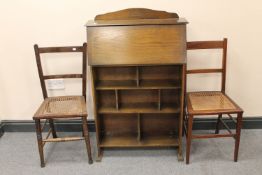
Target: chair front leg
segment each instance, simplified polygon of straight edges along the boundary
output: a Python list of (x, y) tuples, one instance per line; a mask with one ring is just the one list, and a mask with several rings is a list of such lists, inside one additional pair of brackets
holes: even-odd
[(190, 154), (191, 145), (192, 135), (193, 118), (193, 115), (188, 115), (188, 120), (187, 125), (188, 123), (187, 131), (187, 135), (186, 150), (186, 164), (189, 164)]
[(45, 167), (44, 159), (43, 146), (42, 135), (41, 126), (40, 119), (36, 119), (35, 121), (36, 131), (38, 146), (39, 153), (40, 157), (41, 167)]
[(87, 116), (83, 117), (82, 116), (83, 131), (83, 133), (86, 145), (87, 152), (88, 154), (89, 164), (92, 164), (93, 162), (91, 152), (90, 140), (87, 124)]
[(239, 149), (240, 139), (242, 124), (242, 120), (243, 112), (239, 113), (237, 115), (237, 124), (236, 129), (235, 144), (234, 156), (234, 160), (236, 163), (238, 159), (238, 155)]

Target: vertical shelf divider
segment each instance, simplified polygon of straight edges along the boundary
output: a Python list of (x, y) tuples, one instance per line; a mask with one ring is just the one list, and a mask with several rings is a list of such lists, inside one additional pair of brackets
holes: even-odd
[(161, 89), (158, 89), (158, 110), (161, 110), (161, 100), (162, 102), (161, 97)]
[(115, 94), (116, 106), (116, 110), (119, 110), (119, 104), (118, 91), (119, 90), (115, 89)]
[(138, 88), (140, 85), (140, 79), (139, 81), (140, 77), (139, 72), (139, 68), (140, 67), (136, 66), (136, 84)]
[(138, 130), (137, 141), (140, 141), (141, 139), (141, 117), (139, 113), (137, 115), (137, 128)]

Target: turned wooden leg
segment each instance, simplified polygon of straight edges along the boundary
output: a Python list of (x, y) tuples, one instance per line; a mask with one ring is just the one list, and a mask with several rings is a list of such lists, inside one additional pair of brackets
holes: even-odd
[(178, 148), (178, 152), (177, 157), (178, 155), (178, 161), (184, 161), (182, 150), (182, 142), (183, 128), (180, 128), (179, 135), (179, 140), (178, 138), (179, 142), (178, 145), (179, 143)]
[(243, 113), (238, 113), (237, 116), (237, 124), (236, 129), (235, 144), (234, 157), (234, 161), (237, 162), (238, 158), (239, 147), (240, 141), (241, 130), (242, 124), (242, 117)]
[(219, 134), (220, 126), (221, 128), (221, 123), (220, 119), (222, 118), (222, 114), (219, 114), (218, 117), (217, 121), (216, 126), (215, 134)]
[(89, 164), (92, 164), (93, 162), (91, 152), (90, 140), (89, 135), (87, 124), (87, 117), (85, 116), (86, 117), (82, 117), (83, 131), (83, 133), (86, 145), (87, 152), (88, 154)]
[(179, 143), (178, 152), (177, 157), (178, 155), (178, 161), (184, 161), (184, 159), (182, 151), (182, 145), (183, 144)]
[(180, 119), (179, 118), (180, 122), (180, 126), (183, 126), (179, 128), (178, 139), (178, 152), (177, 157), (178, 155), (178, 161), (184, 161), (183, 153), (181, 152), (183, 152), (182, 149), (182, 140), (184, 129), (184, 116), (182, 112)]
[(188, 122), (187, 132), (187, 136), (186, 151), (186, 164), (189, 164), (190, 155), (191, 141), (192, 133), (193, 119), (193, 115), (189, 115), (188, 117), (188, 121), (187, 124)]
[(179, 135), (180, 135), (179, 137), (179, 141), (178, 145), (179, 143), (178, 148), (178, 152), (177, 157), (178, 155), (178, 161), (184, 161), (183, 153), (182, 152), (182, 131), (183, 133), (182, 129), (182, 127), (180, 132), (181, 132)]
[(36, 131), (38, 146), (39, 153), (40, 157), (41, 167), (44, 167), (45, 166), (44, 159), (43, 147), (42, 136), (41, 126), (40, 119), (36, 119), (35, 122), (36, 127)]
[(98, 144), (97, 149), (97, 153), (96, 162), (101, 162), (102, 160), (103, 154), (103, 150)]
[(57, 138), (57, 136), (55, 128), (53, 119), (49, 119), (49, 124), (52, 131), (52, 134), (53, 138)]
[(183, 120), (182, 129), (183, 127), (182, 134), (182, 138), (186, 133), (186, 127), (185, 129), (186, 123), (186, 116), (185, 112), (183, 116)]

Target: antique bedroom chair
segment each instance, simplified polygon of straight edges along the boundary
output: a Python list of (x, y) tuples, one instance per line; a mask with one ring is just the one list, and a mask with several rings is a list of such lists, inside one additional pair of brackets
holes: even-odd
[[(185, 122), (184, 122), (187, 139), (186, 142), (186, 164), (189, 164), (190, 153), (191, 141), (193, 139), (218, 138), (225, 137), (232, 137), (235, 139), (234, 160), (236, 162), (238, 158), (239, 145), (243, 111), (230, 97), (226, 95), (225, 91), (226, 73), (227, 42), (227, 39), (220, 41), (203, 41), (187, 42), (187, 50), (208, 49), (222, 49), (222, 68), (214, 69), (201, 69), (187, 70), (186, 74), (195, 74), (202, 73), (200, 74), (211, 73), (221, 73), (221, 91), (210, 91), (188, 92), (186, 95), (186, 109)], [(218, 115), (215, 134), (201, 135), (193, 135), (192, 132), (193, 120), (194, 116), (202, 116), (205, 115)], [(222, 118), (224, 115), (230, 117), (236, 125), (236, 131), (232, 132), (226, 123)], [(220, 125), (224, 125), (225, 129), (230, 133), (223, 134), (219, 134)], [(236, 121), (233, 117), (232, 114), (236, 114)], [(187, 60), (190, 61), (190, 58)]]
[[(43, 94), (44, 100), (33, 117), (35, 121), (37, 138), (41, 164), (41, 167), (45, 167), (43, 148), (46, 142), (61, 142), (72, 141), (85, 140), (85, 142), (89, 160), (89, 165), (93, 162), (92, 160), (89, 136), (87, 124), (87, 119), (86, 96), (86, 52), (87, 44), (84, 42), (83, 46), (65, 47), (43, 47), (39, 48), (38, 45), (34, 45), (34, 47), (39, 76)], [(44, 76), (40, 58), (40, 54), (49, 53), (64, 53), (67, 52), (81, 52), (83, 56), (82, 69), (82, 74), (73, 74), (51, 75), (45, 75)], [(57, 79), (60, 78), (82, 78), (82, 96), (68, 96), (48, 97), (47, 88), (46, 90), (45, 80), (52, 79)], [(57, 137), (57, 136), (54, 124), (54, 119), (67, 119), (78, 118), (82, 119), (83, 136), (79, 137), (67, 137), (61, 138)], [(42, 138), (42, 132), (48, 120), (50, 128), (45, 138)], [(41, 120), (45, 120), (44, 126), (41, 126)], [(52, 132), (53, 138), (48, 138)]]

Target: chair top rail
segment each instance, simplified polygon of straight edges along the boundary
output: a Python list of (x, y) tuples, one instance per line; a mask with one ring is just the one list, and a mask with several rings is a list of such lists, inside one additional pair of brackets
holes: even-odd
[(187, 50), (205, 49), (223, 49), (224, 44), (223, 41), (190, 41), (192, 42), (187, 42)]
[(43, 78), (46, 79), (53, 79), (68, 78), (81, 78), (84, 76), (81, 74), (62, 74), (60, 75), (44, 75)]
[(39, 48), (39, 53), (53, 53), (68, 52), (83, 52), (83, 47), (81, 46), (69, 46), (65, 47), (39, 47), (38, 50)]

